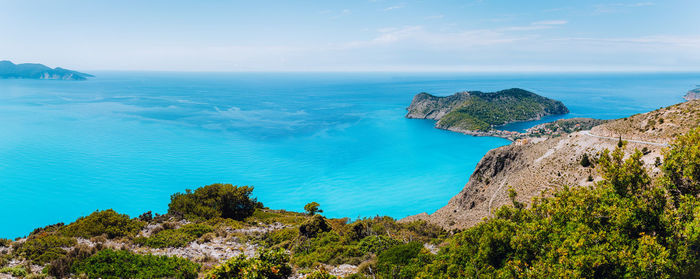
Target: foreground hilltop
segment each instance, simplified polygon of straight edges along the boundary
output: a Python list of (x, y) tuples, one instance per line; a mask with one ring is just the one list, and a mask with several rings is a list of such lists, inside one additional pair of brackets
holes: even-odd
[(429, 215), (423, 214), (409, 217), (403, 220), (426, 220), (448, 229), (461, 229), (471, 227), (482, 221), (486, 217), (491, 216), (494, 210), (511, 202), (507, 191), (510, 187), (518, 193), (518, 201), (525, 203), (544, 192), (552, 193), (560, 189), (561, 185), (578, 186), (592, 186), (603, 178), (594, 169), (596, 161), (604, 149), (612, 150), (617, 146), (620, 139), (627, 141), (624, 151), (631, 153), (636, 149), (643, 151), (642, 160), (653, 176), (658, 175), (662, 151), (672, 139), (700, 125), (700, 99), (625, 118), (606, 122), (587, 131), (576, 132), (534, 143), (524, 144), (512, 144), (489, 151), (478, 164), (463, 190), (451, 199), (446, 206)]
[(437, 120), (436, 128), (471, 134), (478, 134), (492, 130), (493, 127), (519, 121), (535, 120), (548, 115), (565, 114), (570, 111), (559, 101), (540, 96), (532, 92), (517, 88), (513, 88), (496, 92), (486, 93), (478, 91), (464, 92), (457, 93), (450, 96), (440, 97), (425, 93), (417, 94), (408, 108), (407, 118), (429, 119)]
[(65, 80), (85, 80), (90, 77), (94, 77), (92, 75), (58, 67), (53, 69), (41, 64), (23, 63), (25, 64), (15, 64), (9, 61), (0, 61), (0, 78), (9, 79), (42, 79)]

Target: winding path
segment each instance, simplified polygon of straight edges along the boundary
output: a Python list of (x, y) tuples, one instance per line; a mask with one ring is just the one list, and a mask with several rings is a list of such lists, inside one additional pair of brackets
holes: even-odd
[[(658, 146), (663, 147), (668, 147), (669, 145), (664, 143), (660, 143), (644, 141), (626, 139), (622, 138), (622, 140), (629, 142)], [(619, 138), (601, 136), (595, 135), (590, 133), (590, 131), (582, 131), (581, 134), (593, 137), (604, 139), (615, 140), (619, 140)]]

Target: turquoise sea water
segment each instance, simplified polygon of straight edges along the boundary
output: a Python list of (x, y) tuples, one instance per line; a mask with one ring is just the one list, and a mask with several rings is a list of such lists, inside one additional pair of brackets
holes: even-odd
[[(464, 90), (491, 91), (514, 87), (521, 87), (564, 102), (572, 112), (564, 117), (618, 118), (681, 102), (683, 93), (700, 82), (700, 74), (563, 74), (559, 75), (376, 74), (317, 74), (261, 73), (237, 74), (96, 72), (97, 78), (85, 82), (21, 80), (0, 80), (0, 220), (0, 237), (14, 237), (28, 234), (33, 228), (59, 222), (69, 222), (94, 210), (111, 208), (134, 216), (149, 210), (164, 213), (171, 193), (218, 182), (255, 186), (254, 195), (268, 207), (300, 211), (310, 200), (319, 202), (327, 215), (331, 217), (389, 215), (397, 218), (438, 209), (463, 187), (478, 161), (489, 150), (509, 143), (499, 138), (472, 137), (435, 129), (431, 121), (404, 119), (405, 111), (414, 94), (424, 91), (438, 95), (447, 95)], [(506, 129), (521, 130), (538, 122), (509, 124)]]

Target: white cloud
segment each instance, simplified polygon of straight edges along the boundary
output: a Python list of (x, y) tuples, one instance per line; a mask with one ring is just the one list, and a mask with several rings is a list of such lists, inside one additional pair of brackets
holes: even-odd
[(618, 3), (600, 4), (594, 6), (595, 13), (612, 13), (621, 12), (630, 8), (634, 8), (652, 6), (656, 4), (652, 2), (637, 2), (635, 3)]
[(546, 21), (541, 21), (533, 22), (532, 25), (563, 25), (568, 23), (568, 21), (564, 20), (544, 20)]
[(387, 7), (382, 10), (384, 11), (389, 11), (403, 8), (405, 6), (402, 4), (400, 5), (396, 5)]

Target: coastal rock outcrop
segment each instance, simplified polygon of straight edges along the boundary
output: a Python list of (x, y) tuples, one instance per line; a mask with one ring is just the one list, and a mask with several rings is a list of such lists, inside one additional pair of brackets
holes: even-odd
[(700, 99), (700, 88), (696, 88), (696, 89), (688, 91), (684, 97), (684, 99), (688, 101)]

